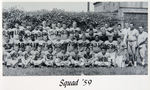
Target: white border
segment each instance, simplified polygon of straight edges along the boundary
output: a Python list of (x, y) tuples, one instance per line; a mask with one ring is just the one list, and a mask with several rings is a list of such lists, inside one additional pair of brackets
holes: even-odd
[[(72, 89), (73, 90), (79, 89), (96, 90), (150, 90), (150, 75), (109, 75), (91, 76), (13, 76), (2, 76), (2, 66), (0, 63), (0, 90), (51, 90), (51, 89), (55, 90), (60, 89), (60, 90), (64, 89), (68, 90)], [(84, 87), (80, 85), (76, 87), (66, 87), (68, 88), (59, 87), (59, 83), (61, 79), (69, 80), (84, 79), (92, 79), (93, 81), (92, 85)], [(41, 0), (5, 0), (5, 2), (85, 2), (90, 0), (53, 0), (55, 1)], [(1, 11), (0, 18), (0, 23), (1, 21), (0, 28), (2, 33), (2, 2), (0, 4), (0, 13)], [(118, 2), (122, 1), (125, 2), (131, 2), (133, 1), (127, 0), (114, 0), (113, 1)], [(2, 44), (1, 42), (0, 44), (0, 49), (1, 53), (0, 54), (0, 58), (2, 58)], [(148, 62), (148, 74), (150, 70), (149, 64), (150, 66), (150, 62)], [(0, 34), (0, 39), (2, 43), (2, 34), (1, 32)], [(134, 0), (133, 2), (138, 1), (148, 1), (146, 0)], [(113, 0), (99, 0), (100, 1), (111, 1)], [(148, 22), (149, 22), (150, 19), (148, 14), (148, 16)], [(98, 1), (96, 0), (92, 0), (92, 2)], [(148, 8), (150, 7), (150, 5), (148, 2)], [(148, 35), (148, 38), (150, 38), (150, 35)], [(148, 12), (150, 12), (150, 10), (148, 9)], [(149, 45), (148, 47), (148, 52), (149, 50)], [(148, 28), (149, 28), (149, 24), (148, 23)], [(148, 41), (148, 45), (150, 44)], [(148, 55), (148, 59), (149, 61), (149, 57)], [(148, 54), (149, 56), (149, 51)], [(0, 62), (1, 64), (1, 59)]]

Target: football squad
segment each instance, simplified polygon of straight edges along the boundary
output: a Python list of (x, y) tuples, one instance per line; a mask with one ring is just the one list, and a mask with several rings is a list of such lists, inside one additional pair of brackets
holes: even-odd
[(52, 24), (48, 27), (45, 20), (39, 26), (32, 28), (34, 27), (24, 25), (24, 21), (22, 24), (16, 22), (14, 28), (9, 28), (7, 23), (4, 23), (3, 28), (3, 65), (14, 68), (17, 67), (25, 68), (32, 67), (69, 67), (130, 67), (128, 66), (135, 67), (138, 65), (144, 66), (147, 64), (146, 59), (147, 46), (148, 38), (148, 34), (143, 26), (139, 26), (136, 29), (133, 23), (125, 23), (124, 28), (120, 24), (114, 25), (117, 27), (110, 27), (108, 22), (102, 26), (104, 27), (95, 28), (91, 26), (87, 30), (83, 30), (77, 26), (79, 24), (74, 20), (71, 27), (67, 27), (65, 22), (50, 23)]

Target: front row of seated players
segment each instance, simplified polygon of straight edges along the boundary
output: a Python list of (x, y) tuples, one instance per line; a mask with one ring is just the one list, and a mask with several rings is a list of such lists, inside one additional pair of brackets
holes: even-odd
[[(101, 46), (96, 48), (101, 49), (97, 52), (92, 48), (90, 44), (84, 47), (87, 48), (83, 51), (80, 50), (82, 49), (79, 49), (80, 44), (74, 44), (73, 49), (69, 49), (69, 45), (63, 44), (59, 46), (61, 48), (55, 47), (55, 48), (51, 45), (50, 45), (46, 48), (42, 46), (42, 44), (37, 45), (37, 49), (32, 49), (33, 47), (29, 44), (24, 45), (25, 49), (21, 49), (19, 45), (18, 44), (14, 44), (13, 46), (13, 50), (6, 52), (8, 51), (5, 51), (4, 56), (4, 64), (8, 67), (13, 67), (20, 66), (24, 68), (30, 66), (36, 67), (40, 67), (44, 65), (49, 67), (50, 66), (59, 66), (57, 67), (63, 66), (67, 67), (71, 66), (74, 67), (79, 66), (77, 67), (100, 66), (105, 66), (109, 67), (112, 66), (125, 67), (126, 55), (126, 47), (122, 42), (121, 36), (120, 38), (118, 35), (117, 41), (114, 42), (112, 39), (112, 36), (109, 36), (109, 40), (100, 45)], [(94, 45), (93, 46), (94, 48)]]

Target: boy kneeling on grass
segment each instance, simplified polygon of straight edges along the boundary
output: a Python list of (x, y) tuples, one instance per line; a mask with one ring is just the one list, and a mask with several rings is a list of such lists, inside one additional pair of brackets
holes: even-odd
[(61, 50), (62, 51), (58, 53), (56, 57), (55, 62), (56, 66), (70, 66), (70, 62), (71, 63), (69, 59), (69, 55), (66, 50), (66, 47), (65, 49), (63, 45)]
[(110, 56), (107, 52), (107, 48), (104, 44), (104, 47), (103, 45), (101, 49), (102, 51), (103, 52), (99, 52), (99, 53), (95, 55), (94, 64), (94, 65), (98, 66), (109, 67), (111, 66), (111, 62), (110, 58), (109, 60)]
[(30, 63), (32, 59), (31, 48), (32, 47), (28, 44), (26, 44), (26, 48), (24, 52), (23, 51), (23, 55), (21, 59), (20, 65), (24, 68), (28, 67), (28, 66)]
[(41, 66), (44, 61), (44, 59), (42, 53), (41, 54), (42, 46), (40, 44), (38, 47), (38, 50), (33, 57), (31, 61), (31, 64), (35, 67), (41, 67)]
[(80, 53), (79, 54), (78, 48), (74, 48), (74, 52), (71, 53), (70, 57), (71, 65), (74, 67), (80, 67), (84, 66), (84, 61)]
[(49, 66), (53, 66), (54, 64), (54, 60), (56, 59), (54, 55), (52, 46), (50, 46), (48, 50), (48, 52), (46, 52), (46, 56), (45, 59), (44, 64), (49, 67)]
[(83, 56), (84, 61), (84, 65), (87, 67), (92, 66), (94, 63), (94, 59), (93, 61), (94, 57), (94, 56), (89, 47), (87, 47), (86, 50), (86, 52)]
[(14, 44), (13, 47), (14, 47), (12, 51), (11, 51), (9, 56), (8, 57), (6, 61), (6, 66), (9, 67), (14, 67), (12, 68), (16, 67), (19, 61), (19, 57), (18, 59), (19, 55), (19, 52), (18, 54), (19, 49), (19, 45), (18, 44)]

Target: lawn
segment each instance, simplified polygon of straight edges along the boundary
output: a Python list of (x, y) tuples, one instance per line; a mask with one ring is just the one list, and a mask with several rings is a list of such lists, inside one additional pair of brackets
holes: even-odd
[(29, 67), (24, 69), (19, 67), (13, 68), (8, 68), (4, 66), (3, 67), (3, 76), (43, 76), (54, 75), (52, 76), (57, 75), (82, 75), (80, 74), (89, 75), (147, 75), (148, 73), (148, 67), (143, 67), (139, 66), (135, 67), (128, 67), (122, 68), (116, 67), (118, 68), (110, 67), (112, 68), (102, 67), (83, 67), (85, 68), (78, 67), (74, 68), (68, 67), (45, 67), (37, 68)]

